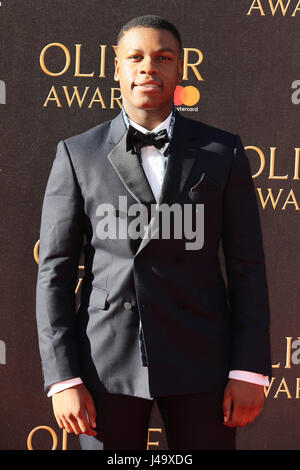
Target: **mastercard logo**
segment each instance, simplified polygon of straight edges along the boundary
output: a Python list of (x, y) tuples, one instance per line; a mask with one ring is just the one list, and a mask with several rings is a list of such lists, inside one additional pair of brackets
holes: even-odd
[(184, 104), (184, 105), (188, 106), (192, 106), (198, 103), (198, 102), (200, 98), (200, 93), (196, 87), (192, 86), (187, 86), (185, 87), (181, 86), (177, 86), (175, 90), (174, 97), (174, 103), (176, 106)]

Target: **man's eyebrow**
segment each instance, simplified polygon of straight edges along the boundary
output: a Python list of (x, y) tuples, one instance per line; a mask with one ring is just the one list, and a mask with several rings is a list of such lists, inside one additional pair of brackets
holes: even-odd
[[(170, 47), (162, 47), (162, 48), (155, 50), (154, 53), (169, 52), (173, 53), (174, 54), (176, 53), (174, 49)], [(133, 48), (128, 51), (129, 54), (135, 52), (144, 53), (144, 51), (137, 48)]]

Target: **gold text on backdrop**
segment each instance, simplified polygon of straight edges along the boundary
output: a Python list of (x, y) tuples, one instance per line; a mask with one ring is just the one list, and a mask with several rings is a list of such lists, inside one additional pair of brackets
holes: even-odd
[[(52, 438), (52, 449), (50, 450), (56, 450), (57, 448), (58, 441), (57, 436), (55, 432), (52, 428), (48, 426), (43, 425), (35, 428), (29, 433), (27, 440), (27, 446), (28, 450), (34, 450), (33, 446), (32, 445), (32, 439), (35, 433), (40, 430), (45, 430), (49, 432), (51, 434)], [(67, 432), (64, 428), (63, 430), (62, 441), (62, 450), (67, 450)]]
[[(33, 437), (36, 432), (41, 430), (45, 430), (51, 434), (52, 440), (52, 446), (51, 450), (57, 450), (58, 440), (57, 435), (53, 428), (49, 426), (43, 425), (36, 427), (32, 429), (28, 436), (27, 441), (27, 449), (30, 450), (38, 450), (33, 448), (32, 441)], [(147, 449), (148, 450), (149, 450), (149, 446), (152, 446), (159, 447), (159, 441), (154, 441), (156, 442), (149, 441), (151, 432), (157, 432), (162, 433), (162, 429), (160, 428), (148, 428)], [(64, 428), (62, 434), (62, 450), (67, 450), (67, 432)]]
[[(55, 42), (46, 45), (42, 50), (40, 56), (40, 64), (41, 68), (45, 74), (56, 77), (65, 74), (68, 70), (71, 64), (71, 54), (67, 46), (61, 43)], [(192, 70), (197, 80), (202, 81), (204, 80), (197, 68), (203, 62), (203, 55), (202, 51), (196, 48), (183, 48), (184, 55), (183, 80), (189, 80), (188, 73), (190, 68)], [(63, 51), (65, 59), (62, 70), (55, 72), (49, 70), (45, 63), (45, 56), (47, 51), (52, 48), (57, 48)], [(95, 71), (87, 72), (83, 73), (81, 70), (81, 50), (82, 44), (75, 44), (75, 56), (74, 77), (88, 77), (92, 78), (95, 77)], [(96, 77), (106, 78), (105, 71), (107, 45), (100, 45), (100, 64), (98, 68), (100, 72)], [(197, 57), (196, 62), (191, 62), (190, 59), (191, 54)], [(110, 46), (114, 51), (114, 57), (116, 54), (116, 46)]]
[[(69, 71), (71, 66), (74, 77), (89, 79), (107, 78), (106, 72), (107, 56), (112, 63), (117, 53), (116, 46), (99, 45), (99, 63), (89, 70), (82, 71), (82, 44), (75, 44), (75, 49), (74, 53), (65, 44), (57, 42), (53, 42), (46, 45), (41, 51), (39, 60), (42, 71), (47, 75), (55, 78), (64, 75)], [(77, 106), (80, 108), (84, 107), (90, 110), (96, 103), (103, 109), (115, 109), (116, 106), (122, 108), (120, 88), (111, 87), (109, 97), (108, 92), (100, 89), (99, 85), (95, 88), (87, 86), (81, 88), (76, 84), (69, 86), (64, 85), (59, 87), (53, 83), (46, 99), (43, 104), (44, 109), (53, 102), (55, 103), (57, 108)], [(202, 51), (197, 48), (183, 48), (183, 59), (184, 63), (183, 70), (183, 81), (192, 77), (200, 81), (205, 81), (198, 69), (204, 58)], [(49, 53), (53, 60), (53, 53), (55, 58), (59, 63), (59, 70), (53, 70), (53, 65), (48, 67), (46, 57)], [(195, 89), (199, 96), (198, 101), (200, 97), (199, 91)]]
[(260, 13), (261, 16), (265, 16), (270, 14), (273, 16), (278, 15), (295, 17), (297, 12), (300, 12), (300, 0), (285, 0), (285, 2), (282, 0), (253, 0), (247, 13), (249, 16), (254, 13)]

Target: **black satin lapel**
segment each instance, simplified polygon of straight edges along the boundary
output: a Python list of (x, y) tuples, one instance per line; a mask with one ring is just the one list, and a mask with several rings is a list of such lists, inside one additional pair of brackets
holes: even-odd
[(192, 145), (190, 141), (185, 138), (181, 140), (177, 134), (176, 138), (172, 142), (166, 170), (161, 192), (159, 200), (159, 204), (166, 203), (171, 204), (177, 201), (180, 194), (191, 172), (196, 159), (197, 151)]
[[(195, 140), (195, 135), (189, 132), (189, 127), (184, 118), (179, 115), (176, 120), (172, 142), (165, 175), (158, 204), (158, 206), (141, 164), (136, 155), (126, 151), (126, 128), (123, 120), (120, 115), (112, 121), (109, 140), (116, 144), (108, 155), (108, 159), (114, 168), (123, 184), (134, 198), (140, 203), (149, 206), (151, 203), (151, 218), (150, 222), (146, 228), (145, 235), (135, 256), (137, 256), (150, 241), (155, 238), (159, 230), (159, 205), (163, 203), (172, 204), (177, 201), (180, 194), (191, 172), (197, 156), (197, 151), (193, 146), (193, 140)], [(120, 138), (120, 125), (122, 129), (123, 134)]]
[(126, 125), (123, 118), (122, 114), (122, 110), (111, 122), (110, 127), (107, 138), (107, 141), (113, 144), (117, 144), (121, 139), (126, 131)]
[(180, 144), (177, 142), (176, 146), (172, 149), (169, 157), (164, 180), (162, 187), (161, 194), (157, 205), (152, 207), (151, 215), (152, 217), (146, 231), (143, 239), (135, 256), (137, 256), (148, 244), (152, 239), (156, 238), (160, 228), (160, 206), (165, 203), (171, 205), (178, 201), (178, 197), (183, 188), (188, 177), (191, 171), (195, 161), (197, 153), (194, 148), (186, 148), (184, 141)]
[(155, 198), (141, 164), (138, 159), (137, 155), (131, 153), (126, 151), (126, 131), (120, 141), (116, 144), (107, 157), (114, 168), (123, 184), (129, 192), (139, 203), (147, 205), (150, 203), (156, 204)]

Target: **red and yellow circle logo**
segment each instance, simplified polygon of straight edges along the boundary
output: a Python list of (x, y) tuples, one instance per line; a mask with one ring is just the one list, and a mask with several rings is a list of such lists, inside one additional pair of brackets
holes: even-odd
[(187, 86), (185, 87), (181, 86), (177, 86), (175, 90), (174, 97), (174, 103), (177, 107), (178, 106), (183, 104), (187, 106), (193, 106), (199, 101), (200, 97), (200, 93), (196, 87), (192, 86)]

